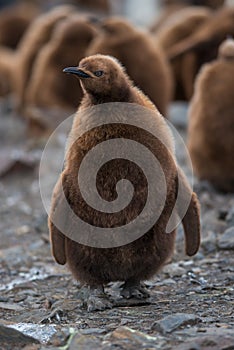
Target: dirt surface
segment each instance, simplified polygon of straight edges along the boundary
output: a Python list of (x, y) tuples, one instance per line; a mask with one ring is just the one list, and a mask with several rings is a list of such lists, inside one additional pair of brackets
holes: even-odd
[[(0, 328), (0, 349), (76, 349), (189, 349), (234, 349), (234, 258), (233, 254), (234, 244), (234, 195), (217, 193), (206, 183), (198, 183), (195, 179), (195, 189), (200, 199), (202, 211), (202, 245), (197, 255), (192, 258), (185, 257), (184, 250), (183, 230), (179, 228), (177, 238), (176, 250), (172, 261), (152, 280), (146, 283), (151, 295), (150, 301), (140, 302), (136, 300), (125, 301), (119, 297), (120, 282), (108, 286), (107, 291), (114, 300), (114, 308), (106, 311), (89, 313), (82, 307), (79, 292), (79, 283), (74, 281), (66, 268), (56, 264), (51, 256), (45, 210), (41, 200), (38, 178), (39, 163), (46, 139), (32, 140), (27, 135), (24, 121), (17, 116), (2, 104), (0, 119), (1, 146), (0, 155), (0, 216), (0, 324), (8, 328)], [(186, 108), (172, 108), (172, 120), (181, 134), (185, 137), (186, 119)], [(63, 154), (65, 134), (61, 134), (51, 151), (51, 168)], [(184, 153), (178, 152), (180, 165), (187, 171)], [(50, 168), (45, 177), (49, 183), (56, 182)], [(5, 331), (12, 327), (20, 331), (9, 335)]]

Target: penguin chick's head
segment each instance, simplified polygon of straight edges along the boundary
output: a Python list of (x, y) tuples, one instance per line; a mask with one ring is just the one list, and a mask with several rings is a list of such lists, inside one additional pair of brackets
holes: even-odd
[(133, 35), (135, 33), (135, 29), (133, 25), (126, 20), (118, 17), (112, 17), (102, 21), (100, 25), (101, 32), (105, 34), (107, 36), (113, 38), (117, 38), (120, 40)]
[(105, 55), (98, 54), (98, 55), (89, 56), (81, 60), (78, 67), (69, 67), (64, 69), (63, 72), (73, 74), (77, 76), (80, 80), (84, 92), (88, 93), (92, 98), (98, 102), (127, 102), (128, 100), (131, 83), (126, 74), (125, 73), (124, 69), (118, 61), (118, 60), (113, 57)]

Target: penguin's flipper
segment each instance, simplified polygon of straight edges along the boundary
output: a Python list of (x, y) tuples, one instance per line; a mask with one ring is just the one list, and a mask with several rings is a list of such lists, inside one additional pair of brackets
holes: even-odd
[(178, 168), (179, 183), (182, 187), (181, 189), (182, 195), (187, 203), (189, 207), (185, 208), (183, 200), (180, 200), (178, 207), (178, 214), (182, 222), (185, 236), (186, 252), (187, 255), (191, 256), (197, 253), (200, 245), (200, 208), (198, 200), (196, 194), (192, 190), (182, 170)]
[(64, 209), (66, 198), (63, 191), (62, 182), (62, 175), (56, 184), (54, 189), (51, 203), (51, 207), (50, 214), (48, 220), (48, 224), (50, 233), (50, 237), (52, 253), (57, 263), (64, 265), (66, 262), (65, 244), (66, 238), (64, 234), (56, 227), (56, 222), (58, 226), (61, 219), (66, 219)]

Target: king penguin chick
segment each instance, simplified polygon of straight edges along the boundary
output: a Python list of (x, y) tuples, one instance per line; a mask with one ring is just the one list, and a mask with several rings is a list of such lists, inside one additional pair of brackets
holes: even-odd
[(220, 190), (234, 192), (234, 160), (233, 156), (234, 144), (234, 119), (233, 115), (234, 105), (234, 83), (233, 79), (234, 73), (234, 39), (228, 39), (220, 45), (218, 59), (205, 65), (201, 70), (197, 78), (195, 86), (195, 92), (191, 104), (189, 115), (189, 124), (188, 145), (195, 173), (200, 179), (204, 179), (209, 181)]
[(155, 44), (152, 39), (145, 33), (138, 30), (125, 20), (118, 18), (111, 18), (104, 21), (101, 26), (102, 32), (92, 43), (87, 52), (88, 56), (99, 53), (114, 56), (123, 64), (126, 69), (128, 74), (134, 82), (152, 101), (163, 115), (167, 117), (167, 109), (173, 93), (173, 83), (172, 74), (166, 58), (160, 46)]
[(31, 113), (36, 109), (44, 108), (48, 109), (53, 108), (58, 108), (71, 111), (71, 114), (76, 110), (83, 95), (81, 88), (77, 88), (77, 83), (74, 79), (70, 79), (62, 73), (62, 69), (70, 64), (75, 65), (77, 61), (82, 59), (85, 55), (88, 46), (93, 39), (96, 33), (95, 29), (86, 19), (79, 15), (73, 15), (68, 18), (57, 25), (53, 33), (50, 41), (42, 48), (35, 61), (30, 80), (27, 87), (25, 101), (26, 99), (26, 110)]
[[(189, 6), (170, 16), (158, 30), (154, 35), (155, 39), (162, 47), (165, 51), (169, 60), (169, 52), (174, 45), (188, 37), (212, 16), (212, 12), (209, 8), (202, 7)], [(190, 52), (172, 61), (171, 64), (175, 82), (175, 93), (174, 100), (188, 100), (192, 97), (193, 91), (194, 80), (197, 73), (197, 57), (195, 53)]]
[[(89, 311), (96, 310), (101, 310), (111, 306), (110, 301), (104, 291), (104, 285), (112, 281), (124, 281), (121, 293), (123, 297), (147, 298), (148, 293), (141, 282), (153, 276), (168, 259), (172, 255), (175, 238), (175, 230), (166, 234), (166, 227), (176, 200), (178, 171), (183, 172), (177, 167), (173, 152), (173, 142), (171, 134), (165, 120), (149, 100), (131, 81), (118, 61), (113, 57), (102, 55), (94, 55), (83, 59), (77, 67), (66, 68), (64, 72), (75, 74), (80, 80), (84, 93), (84, 97), (75, 117), (68, 143), (64, 169), (54, 189), (49, 220), (49, 226), (53, 256), (60, 265), (67, 263), (74, 277), (84, 285), (88, 285), (85, 303)], [(110, 248), (99, 248), (81, 244), (67, 236), (69, 226), (76, 230), (75, 224), (71, 221), (65, 204), (67, 199), (72, 210), (80, 218), (95, 227), (103, 227), (112, 228), (126, 225), (141, 213), (147, 197), (147, 182), (138, 166), (132, 162), (119, 158), (106, 163), (99, 171), (96, 179), (97, 189), (101, 197), (110, 202), (116, 198), (115, 186), (120, 179), (128, 179), (134, 186), (134, 194), (130, 205), (117, 213), (107, 213), (98, 211), (87, 204), (83, 199), (77, 180), (77, 175), (84, 157), (98, 144), (115, 138), (119, 140), (126, 139), (133, 140), (149, 148), (160, 163), (164, 171), (167, 190), (164, 208), (157, 222), (142, 236), (128, 244)], [(92, 113), (94, 106), (98, 107), (111, 102), (123, 102), (133, 104), (131, 108), (143, 106), (147, 111), (147, 124), (152, 131), (151, 122), (159, 131), (168, 146), (163, 145), (159, 140), (146, 130), (127, 124), (103, 124), (99, 127), (94, 128), (80, 136), (80, 132), (89, 126), (101, 116), (103, 109), (99, 109), (100, 115)], [(184, 175), (182, 175), (184, 191), (191, 195), (187, 212), (182, 219), (185, 232), (187, 254), (192, 255), (197, 252), (200, 240), (199, 207), (196, 196), (191, 190)], [(62, 233), (56, 225), (59, 221), (66, 225)], [(112, 111), (111, 107), (107, 111), (107, 119)], [(156, 177), (154, 186), (158, 187), (158, 181)], [(86, 178), (93, 172), (91, 168)], [(147, 223), (150, 214), (146, 215)]]
[(14, 67), (14, 51), (8, 48), (0, 46), (0, 97), (3, 97), (7, 95), (12, 92), (12, 74)]
[(209, 8), (213, 10), (215, 10), (223, 6), (225, 2), (225, 0), (161, 0), (162, 12), (162, 13), (158, 19), (158, 16), (154, 23), (150, 28), (153, 33), (156, 33), (172, 15), (174, 15), (179, 11), (183, 9), (187, 8), (191, 6), (196, 6)]
[(32, 22), (19, 44), (18, 51), (17, 49), (15, 60), (17, 63), (17, 74), (14, 74), (14, 85), (15, 93), (17, 101), (17, 109), (21, 112), (23, 111), (25, 100), (25, 93), (27, 84), (30, 78), (31, 73), (34, 62), (36, 57), (40, 50), (50, 39), (54, 28), (58, 22), (66, 18), (70, 14), (75, 11), (72, 6), (64, 6), (66, 5), (56, 7), (47, 13), (39, 16)]
[(16, 49), (19, 42), (30, 24), (34, 19), (38, 13), (38, 8), (34, 5), (29, 3), (27, 4), (19, 4), (12, 6), (7, 7), (0, 11), (0, 45), (5, 46), (12, 49)]
[(180, 56), (188, 52), (194, 52), (197, 56), (198, 63), (197, 72), (203, 64), (211, 61), (216, 58), (218, 53), (218, 49), (221, 43), (229, 36), (234, 36), (234, 7), (225, 7), (216, 11), (201, 25), (189, 36), (180, 41), (175, 45), (174, 45), (168, 50), (168, 54), (171, 60), (175, 59)]

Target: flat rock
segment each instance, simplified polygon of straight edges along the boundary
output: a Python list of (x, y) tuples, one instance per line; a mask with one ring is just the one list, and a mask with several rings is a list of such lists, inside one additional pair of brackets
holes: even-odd
[(56, 343), (60, 342), (59, 345), (63, 344), (66, 339), (69, 335), (69, 330), (67, 329), (63, 329), (61, 330), (60, 328), (53, 324), (48, 325), (29, 323), (24, 323), (22, 322), (17, 324), (11, 325), (11, 327), (19, 331), (24, 333), (24, 334), (34, 338), (43, 343), (54, 343), (56, 340)]
[(1, 349), (8, 350), (17, 350), (22, 348), (28, 345), (35, 344), (39, 344), (38, 340), (32, 337), (26, 335), (12, 328), (1, 325), (0, 326), (0, 343)]
[(109, 334), (105, 337), (105, 344), (110, 344), (117, 349), (120, 348), (125, 350), (140, 349), (161, 349), (162, 346), (165, 345), (166, 341), (160, 336), (149, 336), (149, 335), (139, 331), (131, 329), (132, 328), (122, 326), (122, 327), (117, 328), (116, 330)]
[(67, 349), (68, 350), (92, 350), (90, 349), (100, 350), (102, 349), (101, 340), (94, 336), (88, 335), (83, 335), (79, 333), (76, 333), (72, 338), (72, 339)]
[(200, 318), (194, 314), (176, 313), (176, 314), (168, 316), (154, 323), (152, 327), (153, 330), (156, 330), (163, 334), (170, 333), (183, 326), (192, 325), (193, 325), (197, 324), (200, 320)]
[(3, 309), (15, 311), (21, 311), (25, 309), (23, 307), (19, 305), (14, 303), (10, 303), (0, 302), (0, 309)]
[(224, 233), (219, 237), (218, 242), (218, 247), (225, 250), (234, 249), (234, 226), (231, 227), (224, 231)]
[(206, 336), (201, 336), (194, 338), (191, 340), (185, 343), (178, 346), (178, 347), (174, 348), (174, 350), (230, 350), (234, 349), (234, 337), (230, 336), (222, 335), (223, 336), (218, 335), (208, 336), (210, 335)]

